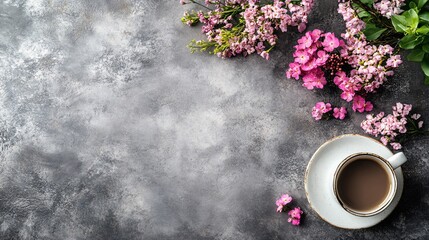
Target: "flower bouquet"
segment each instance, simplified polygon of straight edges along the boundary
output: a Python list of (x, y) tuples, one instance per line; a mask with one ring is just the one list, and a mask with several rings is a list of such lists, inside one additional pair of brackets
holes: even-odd
[(298, 31), (300, 32), (305, 31), (308, 15), (313, 5), (313, 0), (278, 0), (270, 1), (248, 0), (205, 0), (204, 4), (195, 0), (181, 1), (182, 4), (186, 4), (191, 3), (199, 5), (205, 11), (197, 11), (186, 12), (180, 21), (190, 26), (202, 23), (201, 31), (206, 35), (207, 40), (192, 40), (188, 46), (192, 52), (198, 51), (205, 51), (223, 58), (228, 58), (239, 55), (246, 56), (255, 52), (267, 60), (269, 59), (269, 52), (273, 49), (277, 42), (278, 37), (276, 31), (286, 32), (289, 26), (297, 27)]
[(401, 49), (410, 50), (407, 56), (407, 60), (421, 63), (421, 68), (425, 76), (425, 83), (429, 85), (429, 7), (428, 0), (350, 0), (346, 1), (340, 1), (339, 5), (340, 9), (352, 9), (356, 14), (357, 19), (362, 23), (361, 29), (367, 40), (375, 44), (389, 44), (397, 50)]

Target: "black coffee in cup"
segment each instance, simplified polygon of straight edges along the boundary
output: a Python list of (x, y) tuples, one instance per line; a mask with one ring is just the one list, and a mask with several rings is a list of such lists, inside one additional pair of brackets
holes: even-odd
[(339, 173), (337, 180), (337, 187), (338, 195), (342, 202), (349, 208), (361, 212), (368, 212), (378, 208), (384, 201), (388, 197), (391, 186), (389, 175), (386, 169), (375, 160), (362, 158), (363, 159), (357, 159), (344, 166)]

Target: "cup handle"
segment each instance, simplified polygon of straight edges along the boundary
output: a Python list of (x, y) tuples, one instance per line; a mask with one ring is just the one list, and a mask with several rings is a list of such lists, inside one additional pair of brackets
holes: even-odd
[(393, 169), (395, 169), (399, 167), (407, 161), (407, 159), (403, 152), (398, 152), (386, 160), (391, 164), (391, 165)]

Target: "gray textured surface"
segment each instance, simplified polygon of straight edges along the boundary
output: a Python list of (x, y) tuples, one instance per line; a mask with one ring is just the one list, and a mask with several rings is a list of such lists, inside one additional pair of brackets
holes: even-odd
[[(179, 20), (187, 6), (182, 6), (176, 1), (139, 0), (81, 1), (39, 0), (5, 0), (0, 2), (0, 144), (1, 148), (0, 177), (0, 239), (334, 239), (429, 239), (429, 139), (422, 139), (409, 143), (404, 150), (410, 161), (404, 166), (405, 191), (398, 208), (384, 222), (370, 229), (353, 231), (337, 229), (319, 219), (309, 207), (304, 195), (303, 176), (306, 165), (311, 155), (323, 141), (344, 133), (362, 133), (359, 124), (364, 115), (354, 114), (346, 121), (314, 122), (309, 114), (310, 108), (320, 99), (341, 103), (332, 93), (307, 91), (298, 82), (284, 78), (284, 69), (291, 59), (292, 45), (299, 36), (295, 31), (282, 35), (279, 45), (268, 62), (257, 56), (224, 60), (205, 54), (190, 54), (185, 46), (190, 39), (202, 37), (199, 30), (183, 26)], [(377, 110), (388, 110), (395, 101), (413, 103), (429, 122), (427, 99), (429, 88), (423, 86), (418, 66), (406, 62), (380, 95), (374, 96)], [(339, 32), (344, 28), (336, 10), (336, 0), (317, 1), (309, 27)], [(288, 223), (286, 214), (276, 214), (274, 201), (283, 191), (292, 194), (306, 213), (302, 227), (293, 227)]]

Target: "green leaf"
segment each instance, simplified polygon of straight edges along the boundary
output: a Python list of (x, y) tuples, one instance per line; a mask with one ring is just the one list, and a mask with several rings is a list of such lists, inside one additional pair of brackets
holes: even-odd
[(412, 35), (406, 35), (400, 40), (399, 45), (401, 48), (406, 49), (412, 49), (419, 44), (423, 42), (424, 38), (420, 36)]
[(410, 52), (411, 53), (407, 55), (407, 60), (410, 61), (417, 62), (421, 62), (423, 59), (425, 55), (425, 52), (421, 50), (423, 49), (418, 48), (414, 49)]
[(429, 44), (425, 44), (422, 46), (422, 50), (427, 53), (429, 53)]
[(409, 28), (405, 31), (408, 33), (414, 33), (419, 23), (419, 16), (415, 10), (414, 9), (410, 9), (406, 11), (401, 15), (406, 18), (406, 26)]
[(410, 2), (409, 5), (410, 8), (417, 8), (417, 7), (416, 3), (412, 2)]
[(426, 4), (428, 0), (418, 0), (417, 6), (419, 10), (420, 9)]
[(392, 19), (394, 18), (397, 22), (402, 24), (405, 25), (407, 24), (407, 20), (405, 16), (401, 15), (392, 15)]
[(368, 5), (372, 5), (374, 2), (374, 0), (360, 0), (361, 2)]
[(429, 85), (429, 76), (425, 76), (424, 84), (427, 85)]
[(429, 33), (429, 26), (425, 25), (423, 25), (423, 26), (417, 29), (416, 32), (416, 33), (420, 34), (425, 35), (428, 33)]
[(363, 10), (358, 12), (358, 16), (360, 19), (372, 16), (367, 12), (368, 11)]
[(387, 30), (387, 28), (380, 28), (373, 26), (367, 26), (365, 30), (363, 32), (366, 36), (367, 40), (374, 40), (378, 38), (383, 32)]
[(420, 20), (427, 22), (429, 22), (429, 12), (422, 12), (424, 13), (420, 13), (419, 16)]
[(405, 17), (401, 15), (392, 15), (391, 19), (392, 23), (392, 24), (397, 32), (402, 32), (402, 33), (406, 31), (407, 29), (407, 21)]
[(427, 54), (421, 64), (421, 67), (426, 77), (429, 77), (429, 57)]

